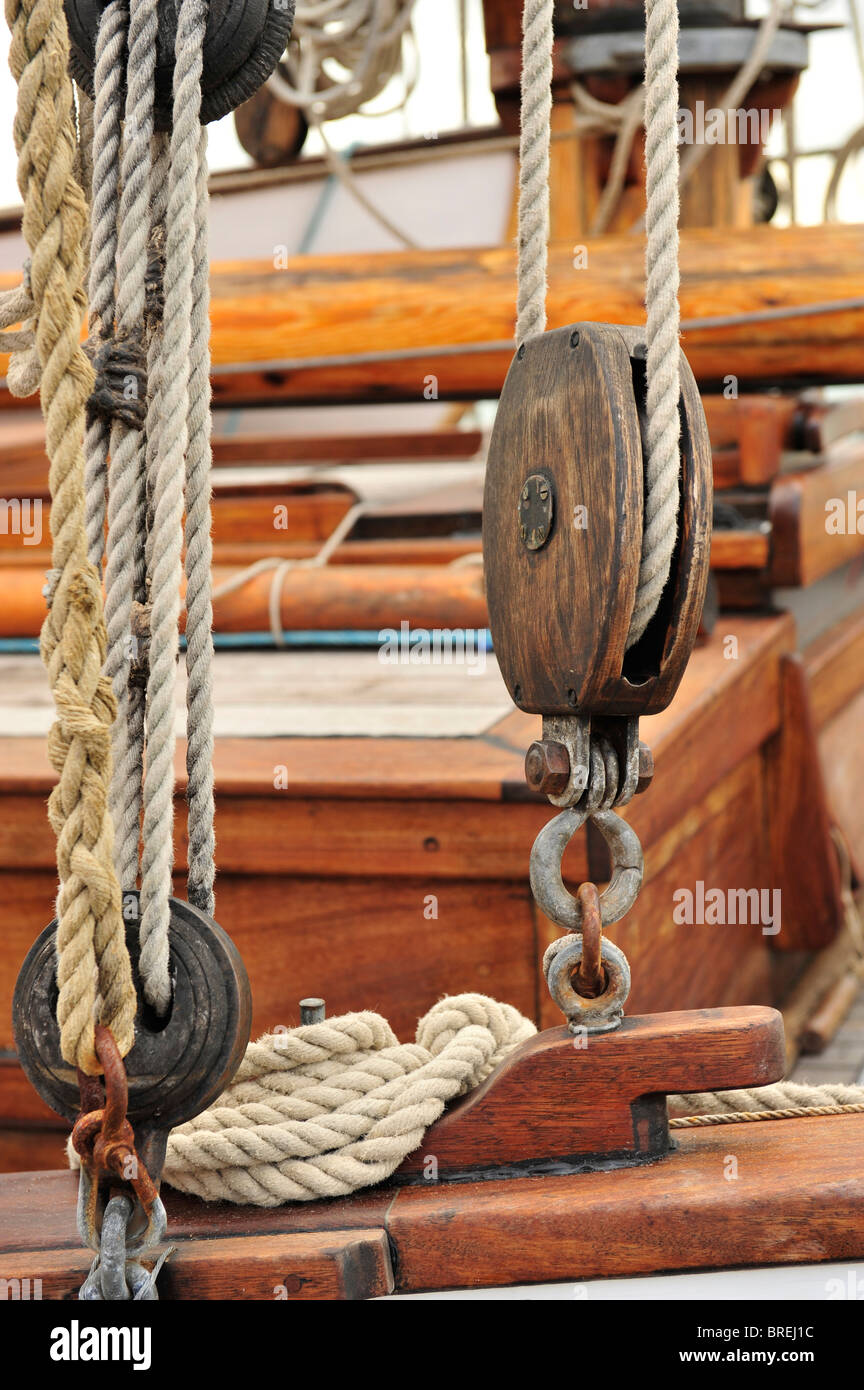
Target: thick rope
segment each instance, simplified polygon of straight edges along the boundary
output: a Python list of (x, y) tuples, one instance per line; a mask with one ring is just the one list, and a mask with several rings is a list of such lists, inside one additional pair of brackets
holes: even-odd
[[(170, 1134), (164, 1178), (176, 1189), (207, 1199), (263, 1206), (344, 1196), (388, 1179), (408, 1155), (421, 1147), (425, 1133), (452, 1100), (480, 1085), (517, 1045), (536, 1034), (535, 1025), (513, 1008), (476, 993), (444, 998), (419, 1022), (415, 1043), (400, 1044), (384, 1018), (372, 1012), (357, 1013), (263, 1037), (250, 1046), (234, 1081), (210, 1109)], [(677, 1130), (761, 1120), (864, 1112), (864, 1088), (838, 1085), (813, 1087), (784, 1082), (759, 1089), (669, 1097), (670, 1127)]]
[(693, 1128), (724, 1124), (763, 1120), (864, 1112), (864, 1086), (838, 1084), (808, 1085), (784, 1081), (767, 1087), (681, 1096), (669, 1099), (672, 1128)]
[[(92, 344), (109, 340), (113, 330), (115, 307), (115, 270), (117, 242), (123, 78), (129, 12), (122, 0), (114, 0), (103, 13), (97, 38), (93, 119), (93, 153), (94, 157), (89, 294), (90, 306), (89, 331)], [(104, 556), (110, 420), (102, 413), (90, 411), (85, 442), (86, 465), (85, 480), (88, 553), (91, 563), (100, 570)]]
[(116, 836), (115, 865), (122, 887), (133, 889), (137, 881), (141, 807), (141, 757), (144, 727), (144, 691), (129, 684), (132, 605), (143, 589), (146, 512), (144, 484), (146, 401), (145, 288), (150, 220), (150, 171), (154, 118), (154, 93), (158, 23), (157, 0), (131, 0), (128, 15), (128, 76), (121, 162), (121, 188), (116, 247), (116, 331), (107, 352), (123, 383), (121, 397), (130, 414), (121, 413), (112, 402), (105, 586), (108, 657), (106, 669), (111, 677), (118, 709), (113, 746), (114, 772), (111, 791), (111, 807)]
[(553, 24), (554, 0), (525, 0), (522, 23), (523, 31), (518, 226), (518, 287), (516, 341), (518, 346), (544, 332), (546, 325), (546, 306), (549, 224), (549, 177), (552, 95), (551, 89), (554, 33)]
[(637, 592), (627, 640), (628, 648), (638, 641), (656, 611), (668, 577), (677, 534), (680, 461), (680, 385), (678, 227), (678, 0), (646, 0), (645, 84), (646, 168), (647, 453), (642, 550)]
[(384, 1019), (375, 1013), (358, 1013), (266, 1037), (251, 1045), (232, 1085), (208, 1111), (171, 1133), (164, 1173), (170, 1185), (205, 1198), (266, 1206), (344, 1195), (385, 1180), (422, 1142), (425, 1131), (439, 1117), (448, 1102), (478, 1086), (519, 1043), (534, 1035), (535, 1026), (515, 1009), (481, 995), (471, 994), (442, 999), (419, 1023), (415, 1043), (400, 1044)]
[(190, 367), (193, 333), (193, 284), (197, 229), (197, 199), (203, 42), (208, 10), (206, 0), (184, 0), (178, 19), (176, 45), (168, 207), (166, 217), (163, 337), (158, 388), (159, 448), (153, 461), (155, 470), (152, 524), (151, 640), (147, 719), (147, 756), (144, 781), (143, 852), (141, 870), (140, 970), (145, 997), (161, 1014), (167, 1010), (171, 997), (169, 958), (170, 897), (172, 889), (176, 670), (182, 565), (185, 458), (189, 437)]
[(187, 750), (187, 788), (189, 837), (187, 891), (190, 903), (212, 916), (214, 909), (215, 846), (214, 824), (213, 735), (212, 548), (210, 530), (211, 525), (210, 354), (207, 134), (203, 128), (199, 135), (198, 170), (195, 197), (195, 234), (192, 288), (192, 340), (190, 348), (188, 442), (186, 457), (186, 586)]
[(98, 1017), (112, 1031), (123, 1054), (131, 1047), (136, 1003), (122, 919), (119, 886), (112, 867), (113, 834), (106, 800), (110, 774), (110, 732), (115, 700), (101, 669), (106, 647), (99, 576), (87, 559), (84, 493), (83, 418), (94, 375), (78, 341), (85, 308), (82, 285), (88, 209), (73, 173), (76, 154), (72, 85), (68, 75), (68, 41), (62, 0), (6, 0), (6, 18), (12, 33), (9, 63), (19, 88), (14, 134), (19, 157), (18, 180), (24, 202), (23, 233), (31, 252), (30, 286), (33, 301), (52, 502), (53, 568), (41, 645), (59, 716), (49, 735), (49, 757), (60, 778), (49, 799), (49, 817), (58, 841), (58, 1018), (65, 1061), (95, 1075), (100, 1069), (92, 1040), (99, 990)]

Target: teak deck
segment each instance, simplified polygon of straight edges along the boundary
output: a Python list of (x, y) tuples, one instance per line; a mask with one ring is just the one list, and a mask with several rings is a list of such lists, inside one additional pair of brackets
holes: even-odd
[[(166, 1191), (170, 1238), (177, 1248), (159, 1275), (162, 1299), (367, 1299), (392, 1293), (558, 1281), (729, 1267), (857, 1260), (864, 1256), (864, 1115), (751, 1123), (678, 1133), (676, 1152), (657, 1164), (555, 1177), (374, 1189), (347, 1199), (267, 1209), (210, 1205)], [(73, 1298), (91, 1263), (75, 1231), (76, 1175), (66, 1172), (0, 1176), (0, 1278), (42, 1279), (42, 1298)], [(729, 1155), (737, 1159), (737, 1178), (730, 1180)]]

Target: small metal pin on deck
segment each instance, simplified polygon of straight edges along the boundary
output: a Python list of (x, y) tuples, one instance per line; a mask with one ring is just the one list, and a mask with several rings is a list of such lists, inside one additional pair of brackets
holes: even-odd
[(325, 1001), (320, 998), (307, 998), (300, 1001), (300, 1010), (301, 1024), (306, 1025), (324, 1022), (326, 1015), (326, 1008)]

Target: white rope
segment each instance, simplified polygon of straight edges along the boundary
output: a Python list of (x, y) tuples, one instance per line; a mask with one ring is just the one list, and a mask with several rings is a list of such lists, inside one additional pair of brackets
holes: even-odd
[(212, 600), (211, 481), (211, 421), (208, 204), (207, 132), (202, 128), (199, 138), (197, 183), (195, 193), (195, 239), (192, 290), (192, 337), (189, 374), (189, 434), (186, 458), (186, 614), (187, 724), (187, 791), (189, 832), (187, 894), (191, 904), (212, 916), (214, 909), (215, 852), (213, 756), (214, 750)]
[[(647, 214), (646, 225), (647, 451), (643, 538), (638, 585), (626, 647), (638, 641), (656, 611), (668, 577), (676, 540), (679, 493), (680, 385), (678, 231), (678, 14), (676, 0), (646, 0), (646, 67), (645, 94)], [(516, 341), (520, 345), (545, 331), (549, 229), (549, 156), (551, 136), (554, 0), (524, 0), (518, 231), (518, 301)], [(619, 166), (625, 158), (628, 136), (642, 100), (634, 95), (621, 113), (622, 137), (616, 148)]]
[[(299, 0), (296, 9), (291, 44), (268, 84), (280, 99), (305, 109), (319, 121), (337, 119), (358, 112), (383, 91), (402, 66), (403, 39), (410, 30), (415, 0), (312, 0), (312, 4)], [(413, 84), (409, 83), (397, 110), (406, 102)]]
[(518, 291), (516, 341), (519, 346), (544, 332), (546, 325), (546, 306), (549, 224), (549, 178), (554, 30), (553, 25), (554, 0), (524, 0), (523, 31), (518, 226)]
[(640, 638), (656, 611), (668, 577), (677, 534), (680, 461), (680, 386), (678, 226), (678, 0), (646, 0), (645, 82), (646, 170), (646, 238), (647, 452), (642, 549), (638, 586), (627, 642), (628, 649)]
[[(115, 868), (122, 888), (134, 887), (137, 878), (141, 804), (141, 754), (144, 730), (144, 692), (129, 687), (129, 641), (132, 605), (144, 583), (144, 538), (146, 518), (144, 488), (145, 436), (143, 411), (136, 425), (115, 417), (110, 428), (110, 461), (108, 473), (108, 528), (105, 575), (105, 612), (108, 635), (107, 675), (111, 676), (118, 712), (113, 728), (113, 770), (110, 805), (115, 829)], [(143, 345), (145, 297), (146, 255), (150, 226), (150, 172), (158, 21), (157, 0), (131, 0), (128, 13), (127, 90), (120, 167), (120, 192), (115, 244), (107, 234), (99, 266), (103, 278), (98, 306), (101, 324), (113, 307), (114, 287), (107, 284), (115, 266), (107, 257), (116, 244), (116, 313), (118, 340), (136, 333)], [(96, 141), (101, 169), (108, 169), (104, 145), (108, 145), (115, 163), (109, 182), (113, 181), (116, 202), (116, 144), (120, 131), (100, 128)], [(113, 97), (105, 112), (113, 122), (120, 114), (116, 93), (117, 73), (108, 71), (107, 77)], [(110, 57), (116, 49), (117, 30), (109, 31)], [(95, 538), (88, 532), (91, 554), (96, 552)], [(99, 464), (106, 439), (99, 438)], [(99, 197), (107, 199), (105, 188), (100, 186)], [(97, 473), (95, 461), (88, 473)], [(88, 444), (96, 431), (91, 427)]]
[(190, 370), (194, 317), (193, 280), (198, 223), (197, 202), (203, 43), (208, 11), (207, 0), (184, 0), (178, 19), (165, 257), (163, 336), (158, 384), (159, 440), (155, 469), (152, 526), (151, 638), (147, 717), (147, 755), (144, 782), (143, 850), (141, 867), (140, 970), (145, 998), (162, 1014), (171, 1000), (169, 953), (170, 898), (172, 890), (176, 670), (182, 565), (185, 458), (189, 438)]

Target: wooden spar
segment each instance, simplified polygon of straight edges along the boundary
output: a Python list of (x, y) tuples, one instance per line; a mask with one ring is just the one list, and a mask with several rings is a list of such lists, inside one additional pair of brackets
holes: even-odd
[[(214, 267), (212, 314), (215, 404), (277, 401), (424, 401), (435, 390), (440, 399), (496, 396), (510, 362), (515, 298), (515, 258), (511, 248), (296, 258), (277, 270), (271, 262), (232, 262)], [(684, 322), (764, 310), (860, 299), (864, 236), (861, 225), (783, 228), (757, 227), (744, 231), (700, 229), (681, 234), (681, 309)], [(856, 381), (864, 374), (859, 344), (864, 338), (864, 307), (761, 322), (685, 330), (683, 345), (700, 384), (722, 384), (729, 375), (750, 386), (758, 383)], [(619, 234), (587, 243), (589, 273), (574, 269), (572, 245), (553, 244), (550, 260), (549, 327), (585, 320), (638, 324), (644, 321), (643, 238)], [(0, 276), (0, 289), (16, 282), (15, 275)]]
[[(367, 563), (357, 563), (361, 542), (352, 543), (345, 555), (326, 567), (299, 566), (285, 573), (281, 596), (281, 622), (285, 631), (377, 630), (400, 627), (403, 622), (431, 631), (449, 628), (486, 628), (489, 623), (481, 564), (467, 563), (467, 558), (479, 551), (479, 541), (453, 550), (439, 549), (438, 562), (414, 563), (383, 563), (380, 552)], [(0, 587), (5, 600), (0, 619), (0, 638), (36, 637), (44, 617), (44, 552), (33, 550), (31, 564), (0, 565)], [(275, 569), (254, 575), (234, 592), (214, 600), (214, 630), (218, 633), (260, 632), (270, 630), (269, 603)], [(712, 546), (712, 565), (715, 569), (764, 571), (768, 562), (770, 537), (757, 530), (717, 531)], [(278, 544), (248, 548), (240, 552), (249, 564), (289, 549)], [(213, 576), (217, 588), (243, 571), (217, 563)], [(410, 548), (403, 548), (396, 561), (410, 557)], [(295, 559), (304, 557), (297, 547), (291, 547)], [(305, 547), (306, 557), (319, 547)], [(465, 565), (451, 563), (465, 557)]]

